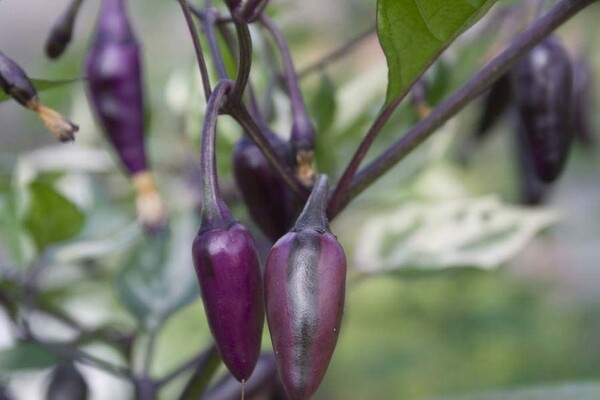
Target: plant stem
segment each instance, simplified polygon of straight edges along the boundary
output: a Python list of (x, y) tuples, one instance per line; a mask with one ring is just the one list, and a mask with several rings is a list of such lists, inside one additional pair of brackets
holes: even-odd
[(234, 103), (241, 103), (245, 89), (249, 79), (252, 63), (252, 42), (248, 26), (248, 24), (239, 21), (234, 18), (234, 22), (238, 38), (239, 48), (239, 57), (238, 72), (235, 83), (235, 86), (229, 100)]
[(420, 122), (407, 134), (393, 144), (383, 153), (357, 174), (351, 183), (350, 187), (339, 193), (336, 202), (330, 202), (329, 213), (330, 219), (335, 216), (353, 199), (410, 153), (414, 149), (432, 135), (437, 129), (471, 102), (491, 87), (493, 83), (509, 71), (516, 61), (563, 23), (572, 17), (584, 8), (598, 0), (561, 0), (541, 18), (534, 22), (532, 26), (514, 40), (505, 50), (482, 69), (470, 80), (440, 105), (426, 118)]
[(221, 80), (217, 84), (208, 101), (203, 124), (201, 147), (201, 163), (200, 167), (202, 192), (203, 192), (202, 225), (208, 228), (217, 226), (222, 227), (228, 226), (231, 223), (232, 217), (229, 211), (225, 206), (219, 188), (217, 176), (216, 161), (216, 135), (217, 121), (221, 110), (227, 99), (227, 94), (232, 86), (232, 82), (227, 80)]
[(178, 0), (185, 18), (192, 40), (197, 59), (204, 90), (205, 98), (207, 101), (212, 91), (208, 71), (199, 37), (192, 19), (191, 13), (186, 0)]
[(298, 79), (289, 48), (282, 32), (272, 20), (264, 15), (260, 15), (259, 20), (262, 24), (272, 36), (277, 46), (283, 65), (284, 77), (291, 104), (292, 120), (292, 133), (291, 142), (300, 145), (305, 142), (311, 150), (314, 145), (314, 129), (300, 89)]
[(161, 387), (166, 385), (179, 376), (192, 368), (201, 366), (206, 363), (210, 361), (210, 355), (217, 350), (214, 344), (207, 349), (198, 354), (188, 361), (177, 367), (171, 372), (161, 379), (156, 382), (157, 387)]
[(309, 192), (307, 188), (302, 184), (283, 160), (278, 156), (273, 147), (269, 142), (243, 103), (229, 104), (226, 112), (236, 120), (259, 148), (271, 165), (284, 180), (288, 186), (300, 201), (304, 202), (308, 198)]
[(332, 51), (319, 60), (303, 68), (298, 71), (298, 78), (302, 79), (311, 74), (323, 69), (328, 65), (339, 60), (348, 54), (358, 45), (363, 41), (375, 33), (377, 28), (373, 27), (369, 28), (338, 48)]
[(205, 4), (204, 15), (202, 20), (207, 41), (209, 45), (209, 49), (219, 80), (228, 79), (229, 78), (222, 55), (218, 42), (215, 29), (218, 11), (214, 8), (211, 7), (211, 0), (206, 0)]
[[(205, 11), (197, 6), (188, 2), (188, 6), (192, 14), (193, 14), (202, 21), (203, 20), (205, 19)], [(232, 23), (233, 19), (229, 16), (225, 16), (221, 14), (218, 10), (214, 10), (216, 11), (216, 15), (215, 22), (218, 25), (226, 24), (228, 23)]]

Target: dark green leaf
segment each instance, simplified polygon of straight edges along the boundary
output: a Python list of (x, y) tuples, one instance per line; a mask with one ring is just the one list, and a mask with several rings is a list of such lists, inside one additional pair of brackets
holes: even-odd
[(25, 344), (18, 344), (11, 348), (0, 351), (0, 373), (8, 373), (26, 370), (34, 370), (52, 367), (60, 361), (60, 357), (38, 345), (29, 343)]
[(67, 240), (75, 236), (82, 229), (84, 222), (84, 215), (77, 206), (55, 190), (53, 187), (41, 182), (34, 182), (29, 186), (30, 200), (23, 222), (25, 227), (33, 239), (39, 251), (44, 249), (47, 245)]
[(2, 241), (2, 245), (6, 246), (11, 256), (14, 263), (21, 266), (25, 261), (25, 256), (21, 240), (22, 240), (22, 229), (18, 221), (16, 208), (10, 192), (0, 198), (0, 234), (3, 239)]
[[(81, 78), (73, 78), (75, 79), (57, 80), (49, 80), (35, 79), (31, 79), (31, 81), (38, 92), (41, 92), (47, 90), (64, 86), (81, 80)], [(6, 101), (11, 98), (10, 96), (3, 91), (0, 91), (0, 102)]]
[(379, 39), (387, 59), (389, 71), (389, 79), (386, 105), (404, 93), (417, 78), (432, 64), (442, 51), (450, 45), (454, 39), (484, 15), (495, 2), (494, 0), (430, 0), (426, 1), (404, 0), (378, 0), (378, 29)]

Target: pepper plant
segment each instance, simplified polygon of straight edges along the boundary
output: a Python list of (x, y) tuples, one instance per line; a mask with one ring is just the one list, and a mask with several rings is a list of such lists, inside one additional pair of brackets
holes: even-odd
[[(573, 137), (591, 147), (589, 65), (571, 55), (553, 31), (585, 9), (595, 10), (594, 0), (573, 0), (508, 2), (489, 0), (378, 0), (370, 14), (371, 26), (314, 63), (299, 69), (282, 23), (285, 10), (265, 0), (177, 0), (168, 6), (180, 8), (180, 24), (188, 29), (189, 53), (194, 55), (199, 72), (182, 78), (188, 92), (197, 91), (203, 100), (171, 111), (181, 120), (198, 119), (175, 127), (185, 134), (156, 135), (144, 72), (153, 60), (144, 60), (144, 49), (156, 45), (135, 32), (137, 16), (128, 0), (103, 0), (97, 3), (72, 0), (57, 18), (42, 46), (53, 63), (68, 59), (80, 10), (97, 7), (97, 26), (92, 29), (81, 78), (65, 80), (33, 80), (19, 61), (0, 51), (0, 101), (14, 101), (38, 114), (56, 139), (85, 143), (32, 150), (10, 165), (1, 191), (0, 301), (13, 332), (13, 346), (0, 352), (2, 396), (13, 399), (14, 374), (24, 370), (52, 370), (43, 389), (48, 399), (91, 399), (96, 370), (116, 378), (131, 399), (293, 399), (327, 398), (318, 391), (345, 330), (343, 319), (345, 299), (364, 278), (387, 274), (405, 277), (474, 268), (490, 270), (508, 261), (536, 235), (557, 222), (557, 214), (546, 209), (511, 206), (494, 198), (468, 199), (461, 193), (446, 203), (428, 207), (413, 200), (428, 196), (418, 188), (441, 163), (439, 154), (458, 142), (458, 162), (464, 164), (497, 120), (512, 110), (524, 203), (539, 205), (566, 166)], [(386, 95), (365, 101), (369, 93), (356, 93), (348, 104), (340, 104), (328, 69), (376, 34), (387, 63)], [(84, 85), (94, 122), (88, 129), (105, 135), (104, 145), (90, 146), (90, 134), (40, 102), (44, 90), (67, 85)], [(185, 354), (169, 369), (155, 361), (169, 322), (198, 301), (204, 305), (191, 318), (202, 327), (197, 343), (180, 343)], [(399, 195), (402, 208), (365, 221), (362, 216), (360, 195), (369, 191), (385, 174), (409, 189)], [(488, 61), (470, 75), (450, 83), (448, 69), (460, 69), (460, 60), (443, 58), (447, 50), (483, 46), (479, 37), (500, 32), (482, 48)], [(458, 141), (447, 131), (462, 111), (485, 93), (483, 113), (472, 137)], [(105, 315), (92, 318), (69, 302), (87, 307), (86, 291), (99, 282), (111, 282), (111, 296), (103, 296)], [(157, 148), (174, 154), (169, 162), (153, 156)], [(434, 193), (456, 177), (430, 183)], [(355, 102), (370, 112), (354, 108), (355, 115), (340, 116)], [(152, 80), (152, 87), (176, 85), (170, 82)], [(342, 130), (336, 118), (350, 121)], [(316, 75), (317, 85), (303, 85)], [(262, 335), (266, 319), (269, 335)]]

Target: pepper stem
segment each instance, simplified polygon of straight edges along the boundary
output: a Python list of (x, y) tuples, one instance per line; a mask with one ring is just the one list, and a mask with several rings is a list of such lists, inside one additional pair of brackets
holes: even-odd
[(225, 80), (221, 80), (210, 95), (207, 106), (202, 135), (201, 150), (201, 163), (200, 167), (203, 196), (202, 221), (202, 229), (212, 229), (216, 227), (225, 227), (231, 225), (233, 218), (223, 199), (219, 188), (218, 181), (216, 163), (216, 136), (217, 122), (220, 110), (227, 98), (227, 94), (231, 89), (233, 85), (231, 81)]
[(298, 218), (292, 231), (296, 231), (304, 229), (312, 229), (318, 231), (329, 231), (329, 223), (326, 215), (326, 211), (328, 196), (328, 190), (329, 188), (327, 175), (321, 174), (314, 186), (310, 196), (301, 214)]

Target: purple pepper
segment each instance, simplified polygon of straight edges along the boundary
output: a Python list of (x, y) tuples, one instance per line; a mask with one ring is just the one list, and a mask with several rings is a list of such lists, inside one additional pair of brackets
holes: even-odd
[(54, 369), (50, 378), (50, 383), (47, 389), (45, 400), (88, 400), (89, 392), (88, 386), (84, 378), (72, 362), (68, 361), (59, 365)]
[(55, 59), (62, 55), (70, 42), (71, 41), (76, 17), (83, 0), (72, 0), (72, 1), (66, 10), (61, 14), (52, 27), (46, 42), (45, 48), (46, 54), (50, 59)]
[(258, 256), (253, 238), (246, 228), (234, 220), (220, 193), (217, 178), (215, 154), (215, 141), (217, 117), (226, 95), (231, 88), (231, 81), (221, 81), (214, 90), (209, 100), (203, 128), (201, 174), (203, 194), (202, 224), (193, 244), (192, 252), (195, 268), (210, 329), (223, 361), (233, 376), (240, 382), (247, 381), (254, 369), (260, 352), (262, 331), (264, 320), (264, 310), (261, 275)]
[(328, 191), (326, 175), (322, 175), (314, 186), (311, 196), (292, 230), (275, 244), (268, 256), (265, 273), (265, 300), (268, 323), (280, 377), (287, 394), (293, 400), (309, 399), (316, 391), (324, 376), (336, 345), (343, 313), (345, 293), (346, 261), (344, 250), (330, 231), (325, 211)]
[(572, 141), (572, 121), (571, 117), (572, 70), (569, 56), (556, 37), (551, 36), (532, 50), (517, 63), (512, 72), (512, 82), (517, 108), (526, 133), (530, 149), (533, 155), (535, 170), (539, 178), (546, 183), (550, 183), (556, 180), (564, 168)]
[(62, 142), (73, 141), (75, 132), (79, 131), (79, 127), (57, 112), (43, 105), (38, 96), (37, 92), (24, 70), (15, 62), (0, 51), (0, 86), (6, 94), (10, 95), (13, 99), (25, 107), (37, 113), (40, 118), (46, 127), (54, 136), (58, 140)]
[[(274, 242), (286, 233), (291, 226), (296, 215), (296, 206), (295, 199), (280, 175), (275, 172), (258, 147), (248, 137), (243, 137), (235, 146), (233, 157), (234, 177), (238, 188), (252, 218), (263, 232), (267, 236)], [(287, 156), (287, 145), (273, 133), (267, 132), (267, 137), (283, 159)]]
[(144, 139), (144, 111), (142, 87), (142, 76), (140, 58), (140, 50), (126, 13), (124, 0), (103, 0), (94, 39), (87, 56), (86, 67), (89, 99), (105, 134), (115, 149), (127, 173), (131, 176), (137, 192), (137, 207), (140, 218), (146, 227), (152, 230), (162, 227), (166, 219), (164, 206), (147, 163)]
[(591, 69), (586, 60), (582, 58), (573, 63), (573, 90), (572, 111), (573, 125), (575, 137), (580, 143), (589, 146), (593, 146), (596, 140), (593, 130), (591, 115), (593, 108), (593, 98), (594, 88)]
[(518, 178), (520, 189), (519, 202), (524, 205), (533, 206), (544, 204), (548, 193), (548, 189), (544, 183), (539, 179), (536, 173), (534, 162), (526, 133), (523, 124), (516, 118), (515, 140), (518, 166)]

